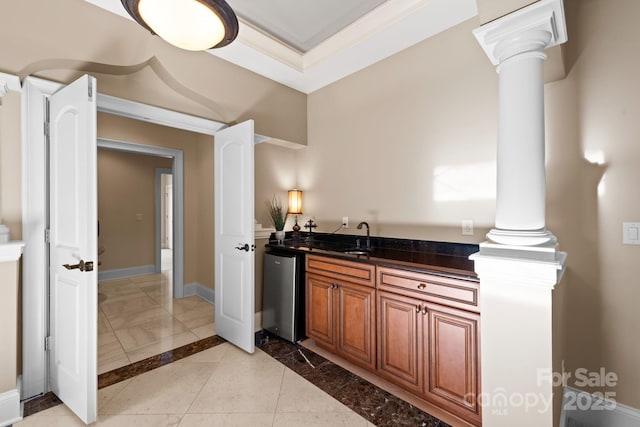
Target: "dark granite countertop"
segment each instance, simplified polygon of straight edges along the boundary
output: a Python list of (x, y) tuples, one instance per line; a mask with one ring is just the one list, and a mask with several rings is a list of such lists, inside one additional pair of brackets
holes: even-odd
[(272, 235), (266, 246), (270, 252), (282, 252), (324, 255), (343, 259), (430, 273), (450, 277), (461, 278), (467, 280), (478, 281), (474, 268), (474, 263), (468, 256), (479, 251), (479, 245), (445, 242), (389, 238), (371, 236), (371, 252), (367, 255), (346, 254), (342, 252), (356, 247), (356, 240), (360, 239), (360, 246), (365, 247), (366, 237), (361, 235), (354, 235), (319, 233), (313, 233), (312, 239), (308, 239), (308, 233), (301, 233), (295, 238), (292, 232), (287, 232), (283, 243), (278, 243)]

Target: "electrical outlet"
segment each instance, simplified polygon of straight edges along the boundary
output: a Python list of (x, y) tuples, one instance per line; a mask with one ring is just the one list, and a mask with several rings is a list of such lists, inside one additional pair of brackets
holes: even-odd
[(471, 220), (462, 220), (461, 227), (461, 234), (464, 235), (470, 235), (470, 236), (474, 235), (473, 225), (473, 221)]
[(349, 219), (346, 215), (345, 217), (342, 217), (342, 224), (343, 228), (348, 228), (349, 224)]

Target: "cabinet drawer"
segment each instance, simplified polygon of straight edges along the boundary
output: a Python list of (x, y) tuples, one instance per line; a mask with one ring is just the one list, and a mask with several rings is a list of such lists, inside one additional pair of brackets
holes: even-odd
[(378, 278), (377, 285), (378, 289), (384, 290), (439, 303), (472, 311), (479, 311), (479, 284), (475, 282), (443, 277), (429, 274), (384, 267), (378, 267)]
[(360, 284), (365, 286), (374, 287), (375, 269), (375, 265), (349, 261), (328, 257), (313, 255), (307, 255), (306, 260), (306, 271), (312, 273), (320, 274), (324, 276), (348, 281), (353, 283)]

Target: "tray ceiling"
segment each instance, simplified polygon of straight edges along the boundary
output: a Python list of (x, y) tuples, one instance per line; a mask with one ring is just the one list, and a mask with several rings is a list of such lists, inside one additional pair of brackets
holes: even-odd
[[(235, 0), (227, 0), (239, 16), (240, 30), (237, 40), (225, 47), (207, 52), (305, 93), (310, 93), (321, 88), (477, 15), (477, 0)], [(120, 0), (84, 0), (111, 12), (131, 20), (122, 6)]]

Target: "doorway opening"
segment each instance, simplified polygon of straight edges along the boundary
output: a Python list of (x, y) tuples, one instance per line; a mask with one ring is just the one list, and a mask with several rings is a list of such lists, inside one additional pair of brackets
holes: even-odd
[(156, 204), (155, 209), (156, 227), (155, 232), (156, 238), (155, 240), (156, 272), (169, 277), (172, 275), (173, 263), (173, 175), (171, 169), (161, 168), (156, 168), (155, 175), (155, 196)]

